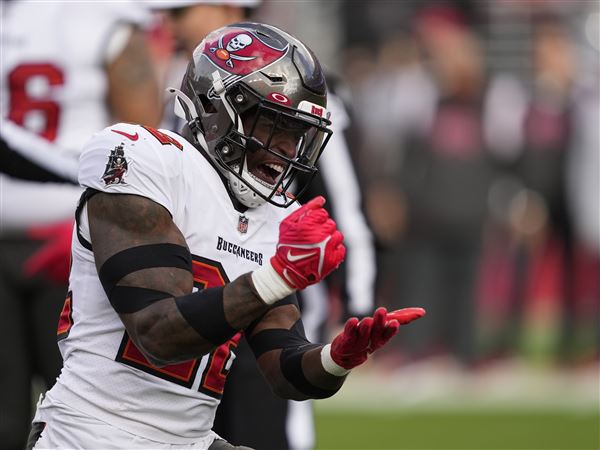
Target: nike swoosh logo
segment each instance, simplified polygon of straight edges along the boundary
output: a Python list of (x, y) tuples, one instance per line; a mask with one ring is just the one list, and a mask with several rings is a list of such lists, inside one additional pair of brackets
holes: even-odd
[(122, 135), (133, 141), (139, 140), (138, 139), (139, 137), (137, 132), (134, 134), (130, 134), (123, 131), (111, 129), (111, 131)]
[(290, 250), (288, 250), (287, 257), (287, 258), (290, 262), (294, 262), (300, 260), (308, 258), (315, 255), (318, 252), (304, 253), (306, 254), (293, 255)]

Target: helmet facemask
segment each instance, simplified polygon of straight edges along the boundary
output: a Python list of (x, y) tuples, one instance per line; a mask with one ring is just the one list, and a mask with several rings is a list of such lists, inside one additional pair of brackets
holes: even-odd
[(217, 162), (226, 169), (231, 188), (240, 201), (250, 207), (258, 206), (266, 201), (280, 207), (288, 207), (304, 190), (308, 183), (301, 187), (299, 192), (292, 192), (295, 180), (300, 173), (306, 174), (309, 180), (317, 173), (315, 165), (331, 134), (328, 128), (329, 120), (302, 110), (285, 107), (260, 97), (244, 84), (231, 86), (225, 98), (236, 113), (230, 131), (216, 143), (214, 150)]
[[(228, 132), (221, 138), (212, 143), (207, 139), (198, 119), (187, 121), (198, 143), (205, 148), (228, 180), (231, 191), (240, 202), (248, 207), (256, 207), (266, 202), (281, 207), (288, 207), (307, 187), (318, 170), (315, 165), (332, 133), (328, 127), (331, 123), (329, 119), (307, 111), (316, 111), (325, 116), (325, 109), (308, 102), (301, 102), (298, 109), (287, 107), (262, 98), (250, 88), (241, 82), (228, 87), (222, 97), (223, 103), (227, 103), (227, 108), (231, 121)], [(296, 192), (292, 192), (296, 178), (300, 173), (307, 174), (307, 182)], [(204, 117), (209, 114), (200, 106)], [(176, 96), (181, 97), (182, 93), (178, 91)]]

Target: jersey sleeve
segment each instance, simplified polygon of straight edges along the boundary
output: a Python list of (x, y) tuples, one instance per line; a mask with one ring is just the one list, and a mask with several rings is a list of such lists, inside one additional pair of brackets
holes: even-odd
[(177, 195), (182, 165), (182, 152), (174, 145), (163, 145), (145, 128), (140, 126), (120, 123), (107, 128), (93, 136), (83, 149), (80, 159), (78, 179), (81, 186), (108, 193), (138, 195), (148, 198), (166, 208), (173, 217), (176, 206)]

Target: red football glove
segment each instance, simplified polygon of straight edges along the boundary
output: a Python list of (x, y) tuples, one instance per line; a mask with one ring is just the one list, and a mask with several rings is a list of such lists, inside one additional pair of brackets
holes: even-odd
[(421, 308), (407, 308), (387, 313), (386, 308), (380, 307), (375, 312), (373, 317), (365, 317), (360, 321), (356, 318), (352, 318), (347, 321), (343, 331), (335, 337), (330, 345), (324, 347), (322, 354), (322, 360), (325, 370), (335, 375), (343, 375), (353, 368), (365, 362), (370, 354), (382, 347), (398, 332), (400, 325), (407, 324), (425, 315), (425, 310)]
[(69, 221), (55, 224), (31, 227), (27, 231), (27, 236), (32, 239), (46, 241), (35, 253), (26, 260), (23, 269), (24, 273), (30, 277), (42, 275), (52, 281), (61, 284), (68, 283), (70, 264), (71, 241), (72, 237), (73, 223), (70, 219)]
[(325, 200), (321, 195), (313, 199), (285, 218), (280, 225), (279, 241), (276, 253), (271, 259), (272, 266), (287, 284), (294, 289), (304, 289), (309, 285), (317, 283), (340, 265), (344, 258), (346, 250), (342, 242), (344, 237), (324, 208)]
[(338, 267), (344, 259), (346, 250), (343, 244), (343, 235), (337, 230), (337, 226), (323, 207), (325, 200), (321, 195), (310, 201), (288, 216), (281, 222), (280, 227), (279, 241), (275, 254), (270, 260), (269, 264), (252, 273), (252, 278), (256, 289), (260, 296), (265, 302), (270, 304), (290, 294), (296, 290), (303, 289), (310, 285), (317, 283)]

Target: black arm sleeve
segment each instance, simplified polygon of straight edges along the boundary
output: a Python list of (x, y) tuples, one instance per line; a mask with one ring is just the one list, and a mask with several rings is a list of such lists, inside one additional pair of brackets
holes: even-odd
[(257, 360), (263, 354), (272, 350), (281, 350), (279, 361), (281, 370), (283, 376), (296, 390), (310, 398), (316, 398), (318, 399), (327, 398), (335, 394), (339, 388), (334, 390), (324, 389), (313, 384), (306, 377), (302, 365), (302, 360), (305, 353), (313, 349), (322, 347), (320, 345), (309, 342), (305, 335), (301, 320), (299, 320), (289, 329), (267, 329), (257, 333), (248, 340), (249, 344)]

